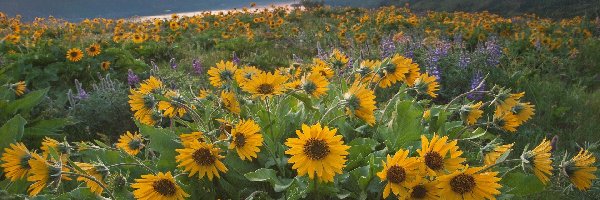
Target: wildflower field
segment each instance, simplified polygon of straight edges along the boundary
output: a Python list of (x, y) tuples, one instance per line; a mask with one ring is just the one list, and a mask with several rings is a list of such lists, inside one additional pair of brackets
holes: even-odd
[(503, 17), (492, 13), (436, 12), (412, 13), (409, 7), (383, 7), (375, 9), (317, 7), (304, 8), (276, 7), (257, 9), (252, 5), (240, 10), (149, 20), (96, 18), (74, 23), (51, 17), (25, 22), (18, 16), (0, 15), (0, 199), (533, 199), (600, 199), (596, 157), (600, 132), (600, 20), (577, 17), (565, 19), (546, 19), (530, 15)]

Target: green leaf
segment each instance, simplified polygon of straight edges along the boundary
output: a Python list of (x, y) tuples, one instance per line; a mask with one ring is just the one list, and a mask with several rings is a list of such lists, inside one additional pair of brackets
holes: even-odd
[(299, 177), (297, 176), (292, 182), (292, 183), (288, 190), (286, 190), (286, 200), (295, 200), (307, 198), (306, 197), (309, 191), (308, 189), (309, 185), (308, 181), (308, 177), (304, 176)]
[(306, 108), (310, 110), (316, 110), (318, 109), (314, 107), (310, 98), (303, 94), (301, 94), (291, 93), (290, 95), (303, 102)]
[(503, 185), (512, 189), (509, 193), (514, 194), (518, 196), (524, 196), (540, 192), (544, 190), (544, 186), (540, 180), (535, 176), (531, 174), (525, 174), (521, 172), (512, 172), (502, 179), (502, 185)]
[(46, 95), (49, 90), (49, 88), (44, 88), (46, 89), (38, 90), (29, 93), (22, 98), (16, 100), (9, 103), (7, 107), (7, 110), (3, 113), (6, 115), (10, 115), (15, 114), (18, 112), (25, 113), (29, 113), (30, 109), (39, 104), (43, 99)]
[(103, 148), (105, 148), (110, 149), (111, 147), (104, 143), (98, 140), (94, 140), (95, 143), (99, 146)]
[(364, 162), (363, 162), (367, 155), (371, 154), (375, 149), (375, 147), (380, 144), (375, 140), (368, 138), (356, 138), (349, 143), (350, 149), (348, 150), (349, 154), (349, 156), (348, 163), (346, 168), (347, 170), (351, 170), (361, 165), (364, 165)]
[(176, 141), (177, 135), (172, 130), (160, 128), (155, 128), (151, 126), (144, 125), (137, 123), (141, 134), (148, 138), (149, 138), (150, 142), (148, 146), (150, 149), (157, 151), (160, 155), (157, 167), (161, 170), (167, 170), (172, 169), (176, 167), (175, 157), (176, 153), (175, 149), (181, 148), (181, 144)]
[(275, 191), (279, 192), (283, 191), (292, 185), (293, 179), (280, 179), (276, 174), (277, 172), (272, 169), (262, 168), (252, 172), (250, 172), (243, 175), (248, 179), (248, 180), (256, 182), (268, 182), (273, 186)]
[(8, 147), (11, 143), (14, 143), (18, 141), (22, 138), (24, 130), (24, 127), (27, 122), (21, 115), (16, 115), (11, 119), (6, 122), (1, 128), (0, 126), (0, 138), (2, 138), (0, 141), (0, 153), (4, 151), (4, 148)]
[(41, 136), (60, 135), (59, 132), (66, 126), (72, 125), (76, 123), (70, 118), (58, 118), (56, 119), (42, 120), (34, 123), (26, 128), (25, 127), (24, 134), (24, 135), (29, 136)]
[(509, 150), (505, 152), (497, 159), (495, 163), (497, 164), (498, 163), (504, 162), (508, 157), (512, 151), (512, 149), (509, 149)]
[(370, 166), (364, 166), (357, 168), (349, 172), (352, 177), (359, 182), (358, 183), (358, 184), (361, 190), (365, 190), (372, 178), (370, 171)]
[(386, 144), (390, 150), (394, 152), (408, 144), (413, 141), (417, 141), (421, 134), (423, 129), (420, 121), (422, 114), (422, 109), (415, 106), (413, 102), (404, 100), (406, 101), (398, 101), (395, 106), (395, 110), (392, 114), (392, 118), (386, 126), (378, 126), (378, 132), (380, 132)]

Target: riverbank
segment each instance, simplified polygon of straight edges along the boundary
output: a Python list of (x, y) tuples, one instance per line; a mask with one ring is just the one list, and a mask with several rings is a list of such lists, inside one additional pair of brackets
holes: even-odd
[(237, 8), (224, 9), (214, 10), (209, 10), (189, 12), (175, 12), (166, 14), (147, 16), (137, 16), (129, 18), (130, 21), (140, 22), (141, 21), (146, 21), (156, 19), (169, 19), (175, 14), (180, 17), (189, 17), (198, 15), (209, 14), (215, 14), (233, 12), (241, 12), (247, 9), (248, 12), (259, 12), (265, 10), (273, 10), (277, 8), (285, 8), (290, 10), (295, 8), (292, 6), (295, 4), (293, 0), (289, 2), (284, 2), (265, 5), (257, 5), (253, 6), (249, 5), (247, 7)]

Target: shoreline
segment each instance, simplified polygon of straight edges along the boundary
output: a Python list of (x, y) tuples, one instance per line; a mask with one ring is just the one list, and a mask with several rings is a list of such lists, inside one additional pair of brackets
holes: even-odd
[(282, 7), (292, 9), (294, 8), (291, 6), (297, 3), (294, 1), (287, 1), (289, 2), (273, 3), (266, 5), (257, 5), (254, 7), (250, 7), (250, 5), (244, 6), (240, 8), (221, 9), (215, 10), (194, 11), (190, 12), (176, 12), (165, 14), (145, 16), (135, 16), (127, 18), (127, 21), (139, 22), (152, 20), (157, 19), (169, 19), (174, 14), (180, 17), (190, 17), (204, 14), (208, 13), (213, 14), (233, 12), (242, 12), (242, 8), (248, 8), (249, 12), (254, 12), (261, 11), (265, 9), (269, 10), (273, 10), (276, 8), (280, 8)]

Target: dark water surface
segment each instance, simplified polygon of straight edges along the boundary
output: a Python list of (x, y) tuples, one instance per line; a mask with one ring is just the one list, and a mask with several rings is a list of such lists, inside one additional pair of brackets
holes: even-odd
[(265, 6), (271, 4), (294, 2), (293, 0), (0, 0), (0, 11), (12, 17), (18, 14), (22, 16), (24, 21), (30, 21), (37, 17), (45, 17), (52, 16), (72, 21), (80, 21), (87, 18), (94, 18), (98, 17), (107, 18), (125, 18), (139, 16), (159, 15), (171, 13), (227, 9), (249, 7), (250, 3), (254, 2), (261, 6)]

